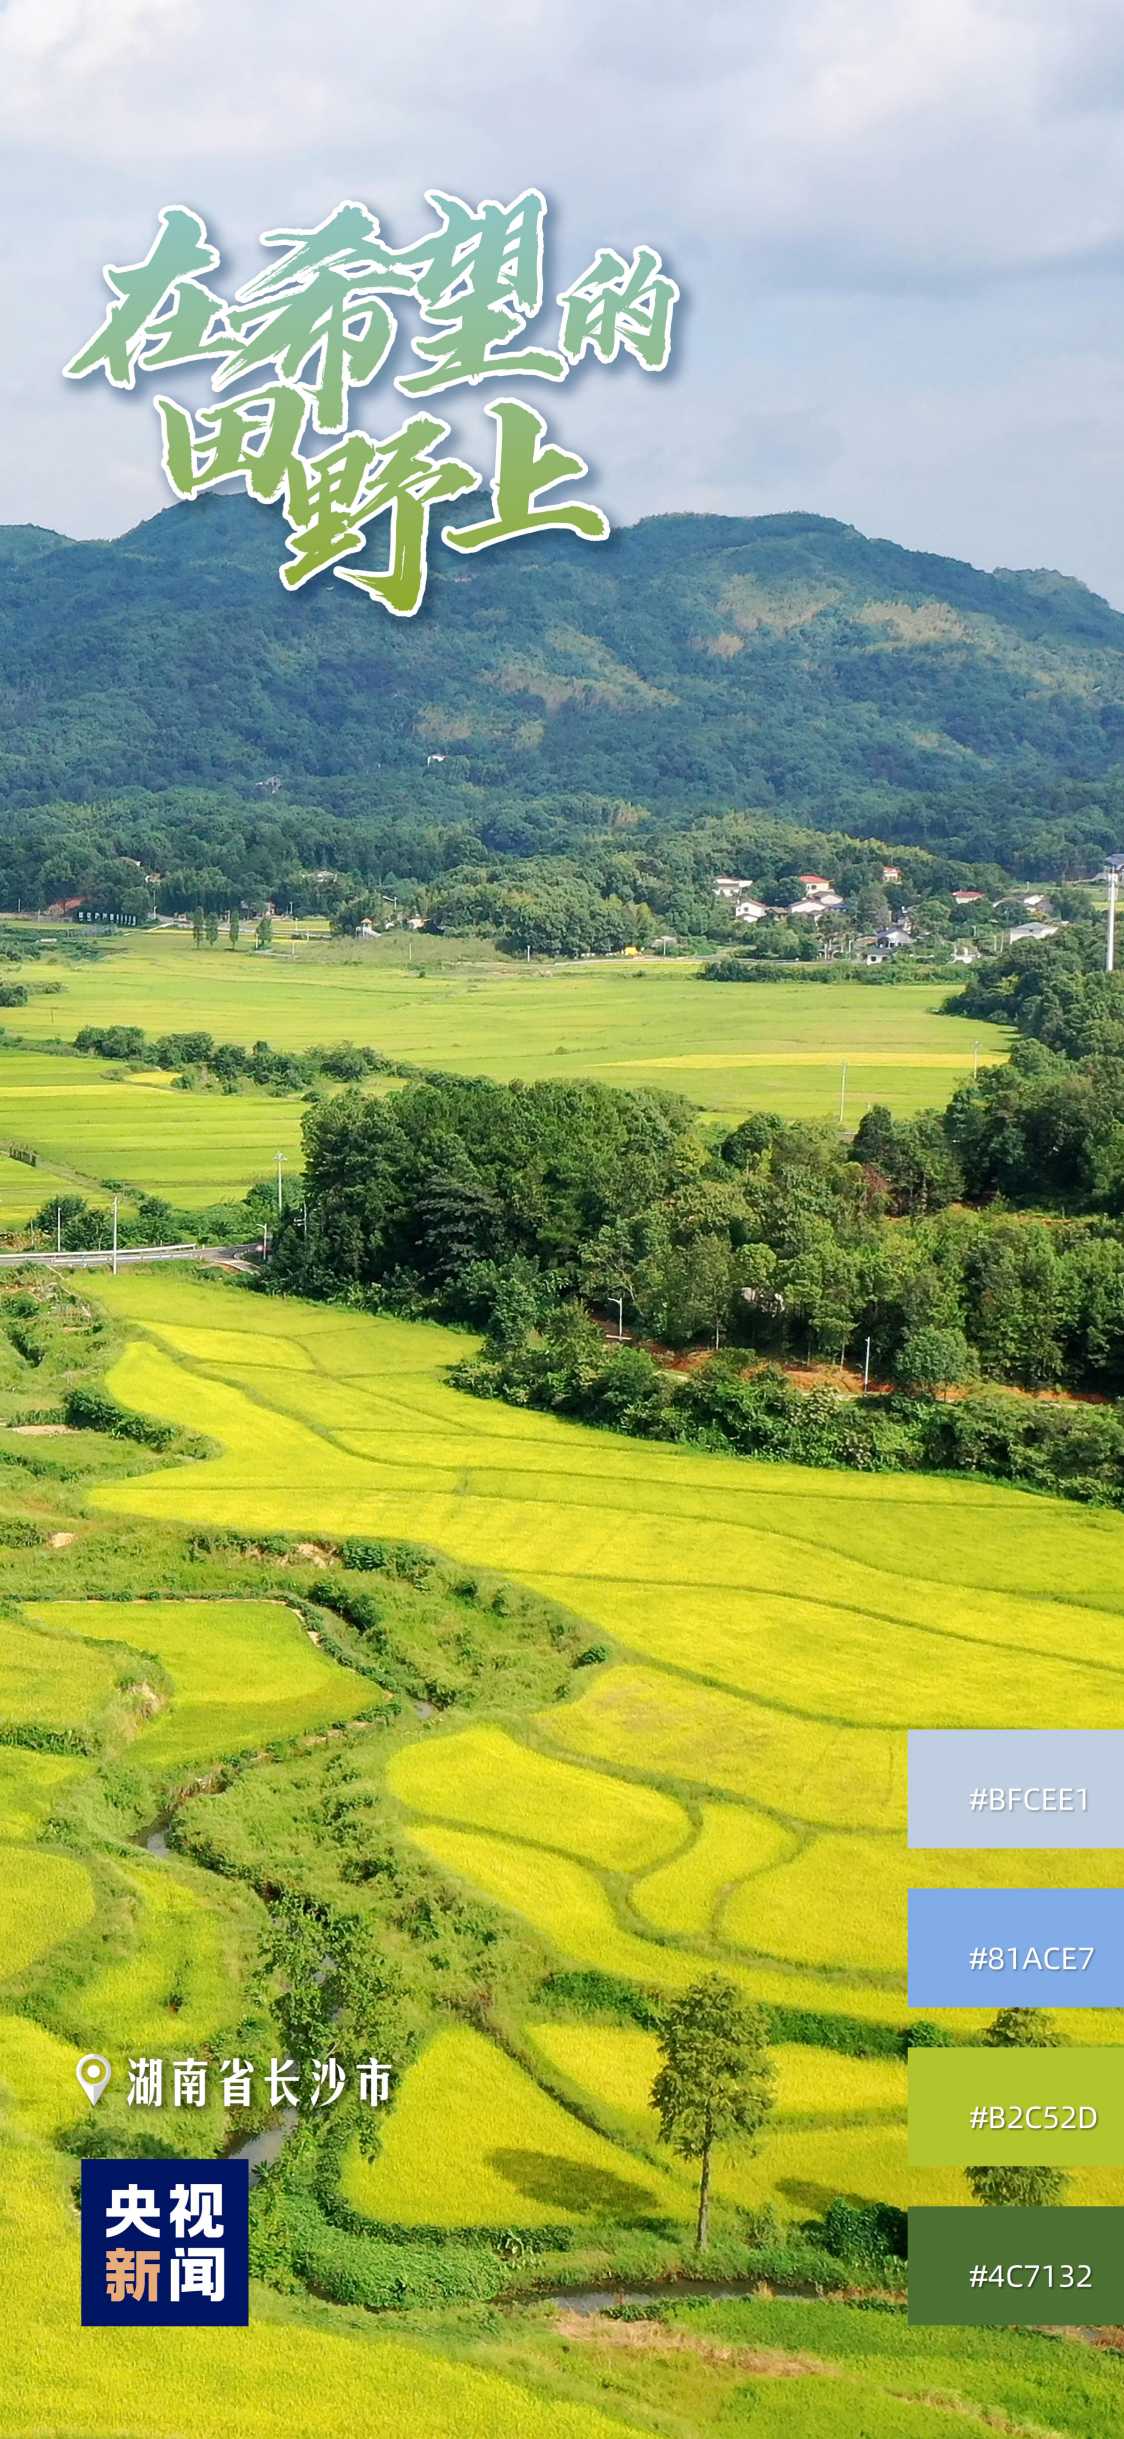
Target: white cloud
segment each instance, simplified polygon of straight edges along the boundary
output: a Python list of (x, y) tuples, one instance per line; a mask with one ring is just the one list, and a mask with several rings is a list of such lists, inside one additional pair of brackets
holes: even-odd
[(362, 193), (401, 237), (421, 223), (423, 188), (439, 183), (476, 196), (542, 183), (552, 198), (560, 266), (573, 268), (596, 241), (662, 243), (686, 293), (677, 375), (659, 383), (599, 374), (552, 403), (552, 422), (593, 459), (617, 514), (674, 506), (823, 508), (917, 543), (1027, 564), (1050, 556), (1124, 598), (1124, 543), (1105, 507), (1120, 491), (1120, 275), (1124, 260), (1124, 14), (1117, 0), (705, 0), (689, 14), (664, 0), (481, 1), (475, 10), (422, 0), (409, 12), (278, 0), (10, 0), (0, 11), (0, 183), (9, 229), (0, 300), (9, 346), (0, 376), (8, 443), (0, 476), (0, 513), (101, 531), (121, 522), (124, 497), (160, 504), (155, 451), (143, 404), (69, 394), (57, 368), (101, 315), (100, 263), (143, 254), (161, 202), (180, 197), (202, 209), (240, 276), (263, 226), (318, 219), (341, 194)]

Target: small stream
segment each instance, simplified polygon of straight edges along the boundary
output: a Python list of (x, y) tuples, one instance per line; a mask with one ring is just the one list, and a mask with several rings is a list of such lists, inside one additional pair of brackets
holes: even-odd
[[(760, 2282), (749, 2278), (739, 2283), (698, 2280), (670, 2282), (661, 2288), (579, 2289), (546, 2293), (535, 2298), (588, 2317), (621, 2306), (646, 2306), (686, 2295), (725, 2300), (753, 2293)], [(270, 2125), (223, 2153), (224, 2158), (249, 2161), (251, 2182), (262, 2169), (276, 2161), (299, 2122), (299, 2112), (294, 2106), (285, 2106)], [(171, 1852), (166, 1832), (171, 1814), (159, 1821), (137, 1842), (156, 1859), (167, 1859)], [(316, 1979), (323, 1979), (334, 1961), (326, 1956)], [(429, 1711), (432, 1706), (417, 1703), (418, 1711)]]

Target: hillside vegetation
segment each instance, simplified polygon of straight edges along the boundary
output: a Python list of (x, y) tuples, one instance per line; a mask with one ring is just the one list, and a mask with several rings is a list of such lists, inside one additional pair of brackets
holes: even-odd
[[(53, 851), (31, 808), (102, 805), (77, 827), (150, 863), (208, 863), (200, 848), (239, 826), (245, 871), (260, 863), (264, 831), (272, 825), (294, 864), (341, 864), (341, 825), (378, 825), (383, 868), (414, 872), (403, 845), (433, 827), (497, 854), (572, 850), (591, 833), (684, 822), (734, 805), (797, 817), (814, 828), (930, 845), (971, 858), (1086, 863), (1093, 848), (1114, 844), (1124, 797), (1117, 769), (1124, 726), (1124, 618), (1077, 582), (1037, 572), (994, 572), (897, 546), (818, 515), (657, 517), (620, 531), (595, 553), (561, 536), (434, 572), (424, 613), (407, 623), (368, 615), (330, 584), (290, 599), (277, 583), (278, 540), (269, 515), (245, 499), (219, 498), (171, 508), (115, 541), (74, 543), (17, 528), (1, 532), (0, 664), (5, 669), (0, 784), (15, 871), (34, 833), (40, 862)], [(169, 790), (195, 791), (195, 801), (163, 806)]]

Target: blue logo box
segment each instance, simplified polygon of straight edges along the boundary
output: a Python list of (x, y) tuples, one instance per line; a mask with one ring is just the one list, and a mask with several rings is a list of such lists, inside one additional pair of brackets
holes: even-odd
[(81, 2318), (83, 2327), (132, 2326), (242, 2326), (248, 2323), (248, 2234), (249, 2166), (247, 2160), (86, 2159), (81, 2163)]

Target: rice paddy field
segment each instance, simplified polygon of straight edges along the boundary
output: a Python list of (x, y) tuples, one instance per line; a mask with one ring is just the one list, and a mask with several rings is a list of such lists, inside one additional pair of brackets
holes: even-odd
[(11, 1013), (7, 1029), (28, 1043), (67, 1044), (84, 1024), (137, 1024), (150, 1035), (202, 1026), (220, 1040), (293, 1050), (351, 1040), (405, 1061), (505, 1080), (593, 1078), (611, 1084), (675, 1089), (716, 1117), (734, 1122), (754, 1106), (805, 1119), (838, 1117), (845, 1061), (844, 1116), (852, 1126), (874, 1099), (903, 1114), (943, 1103), (975, 1063), (1006, 1054), (1004, 1031), (940, 1013), (948, 985), (774, 982), (737, 988), (702, 984), (695, 963), (654, 957), (555, 964), (495, 960), (481, 942), (408, 941), (404, 964), (401, 934), (371, 942), (281, 941), (268, 956), (246, 946), (196, 950), (189, 932), (157, 930), (121, 936), (98, 961), (42, 960), (27, 971), (34, 989), (27, 1005)]
[[(398, 2439), (406, 2431), (426, 2439), (620, 2439), (637, 2424), (589, 2402), (549, 2394), (516, 2366), (473, 2363), (383, 2329), (368, 2315), (288, 2302), (256, 2288), (250, 2328), (225, 2331), (102, 2331), (91, 2344), (77, 2332), (78, 2238), (71, 2188), (77, 2162), (64, 2151), (85, 2110), (73, 2072), (80, 2053), (98, 2045), (117, 2062), (135, 2054), (219, 2054), (254, 2037), (246, 2018), (251, 1960), (265, 1917), (254, 1895), (172, 1855), (160, 1859), (96, 1841), (87, 1855), (51, 1842), (51, 1819), (89, 1776), (104, 1723), (107, 1682), (129, 1672), (135, 1691), (155, 1660), (162, 1698), (138, 1708), (131, 1766), (151, 1778), (154, 1799), (169, 1767), (215, 1760), (246, 1735), (279, 1735), (351, 1717), (372, 1686), (317, 1651), (281, 1603), (256, 1602), (36, 1602), (34, 1620), (4, 1619), (6, 1734), (45, 1716), (90, 1740), (88, 1758), (0, 1744), (0, 2304), (5, 2332), (0, 2374), (0, 2424), (7, 2439), (139, 2439), (272, 2439), (280, 2428), (300, 2439)], [(100, 2106), (110, 2150), (135, 2148), (137, 2130), (112, 2089)], [(192, 2150), (206, 2156), (224, 2138), (220, 2108), (193, 2112)], [(167, 2104), (151, 2123), (168, 2148), (184, 2140)], [(229, 1696), (237, 1679), (247, 1704), (234, 1723)]]
[[(442, 1376), (465, 1342), (446, 1330), (249, 1297), (232, 1288), (138, 1273), (95, 1289), (131, 1333), (110, 1385), (127, 1404), (214, 1435), (222, 1455), (94, 1489), (95, 1506), (166, 1522), (409, 1537), (466, 1564), (494, 1568), (579, 1615), (613, 1650), (576, 1698), (517, 1725), (432, 1726), (393, 1757), (387, 1780), (417, 1847), (448, 1876), (526, 1922), (566, 1966), (610, 1971), (655, 1990), (678, 1990), (716, 1960), (756, 1999), (875, 2026), (904, 2023), (905, 1902), (908, 1883), (1009, 1880), (1019, 1858), (909, 1857), (903, 1841), (905, 1733), (910, 1724), (1106, 1725), (1124, 1711), (1124, 1532), (1118, 1519), (981, 1483), (814, 1472), (608, 1438), (580, 1426), (462, 1397)], [(1033, 1872), (1075, 1886), (1113, 1880), (1111, 1856), (1040, 1857)], [(1092, 2037), (1115, 2037), (1112, 2019), (1096, 2020)], [(870, 2165), (851, 2182), (869, 2193)]]
[[(297, 1750), (314, 1838), (326, 1737), (351, 1739), (359, 1801), (377, 1804), (444, 1887), (517, 1927), (558, 1972), (591, 1969), (655, 1998), (716, 1967), (787, 2014), (776, 2048), (777, 2112), (758, 2151), (717, 2156), (715, 2209), (814, 2219), (834, 2196), (889, 2202), (963, 2199), (957, 2171), (906, 2171), (904, 2061), (881, 2036), (903, 2027), (906, 1882), (1019, 1878), (1021, 1859), (905, 1855), (904, 1728), (912, 1723), (1124, 1724), (1124, 1528), (1118, 1518), (972, 1482), (811, 1473), (624, 1440), (460, 1395), (444, 1376), (466, 1345), (459, 1333), (312, 1307), (165, 1270), (82, 1282), (120, 1335), (108, 1386), (131, 1408), (206, 1435), (214, 1455), (78, 1468), (63, 1563), (132, 1534), (152, 1571), (186, 1533), (303, 1537), (312, 1587), (323, 1546), (349, 1534), (431, 1548), (464, 1581), (551, 1604), (602, 1657), (573, 1671), (567, 1698), (466, 1714), (406, 1703), (388, 1735), (379, 1684), (332, 1656), (283, 1594), (126, 1596), (99, 1586), (5, 1598), (0, 1669), (0, 2283), (4, 2439), (265, 2439), (282, 2426), (298, 2438), (615, 2439), (753, 2430), (758, 2439), (944, 2439), (979, 2419), (1068, 2439), (1108, 2439), (1118, 2426), (1119, 2371), (1092, 2350), (983, 2332), (907, 2331), (897, 2315), (779, 2300), (668, 2306), (634, 2346), (597, 2313), (584, 2322), (556, 2305), (383, 2316), (256, 2286), (248, 2331), (75, 2335), (76, 2236), (70, 2198), (78, 2052), (254, 2053), (254, 1956), (266, 1914), (253, 1877), (123, 1841), (89, 1791), (101, 1757), (141, 1823), (199, 1786), (263, 1787), (259, 1834), (284, 1870), (271, 1827)], [(573, 2013), (551, 1981), (490, 2031), (449, 2013), (430, 2027), (372, 2161), (350, 2144), (338, 2162), (338, 2205), (373, 2246), (500, 2241), (513, 2262), (539, 2244), (690, 2243), (692, 2170), (661, 2146), (649, 2101), (656, 2039), (642, 2023)], [(1113, 1857), (1035, 1858), (1033, 1877), (1096, 1883)], [(1075, 2179), (1074, 2200), (1124, 2200), (1120, 2171)], [(135, 2143), (122, 2099), (102, 2102), (106, 2139)], [(191, 2129), (205, 2152), (224, 2139), (212, 2106)], [(49, 1473), (31, 1477), (31, 1509), (60, 1499)], [(1082, 2019), (1082, 2038), (1116, 2039), (1116, 2018)], [(44, 1728), (72, 1749), (43, 1751), (17, 1741)]]
[(291, 1164), (299, 1160), (302, 1101), (254, 1091), (230, 1095), (179, 1091), (170, 1072), (154, 1071), (134, 1074), (85, 1055), (8, 1049), (0, 1054), (0, 1143), (28, 1146), (38, 1155), (35, 1167), (4, 1153), (0, 1158), (0, 1226), (17, 1227), (58, 1194), (75, 1194), (104, 1205), (113, 1186), (157, 1195), (187, 1210), (242, 1197), (258, 1179), (276, 1177), (275, 1156), (281, 1150)]

